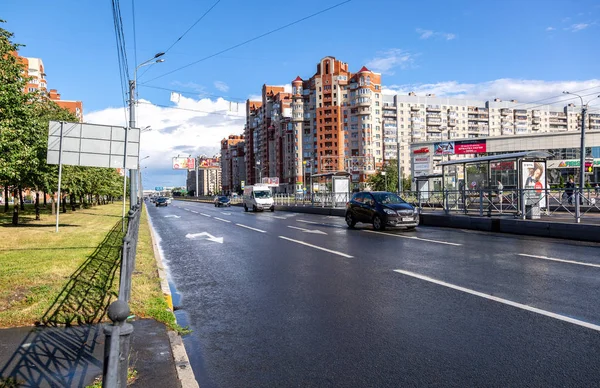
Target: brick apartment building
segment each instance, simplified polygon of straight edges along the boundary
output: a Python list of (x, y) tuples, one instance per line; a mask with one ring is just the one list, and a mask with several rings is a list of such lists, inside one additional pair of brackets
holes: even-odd
[(230, 135), (228, 138), (221, 141), (221, 172), (222, 192), (225, 193), (240, 192), (242, 189), (242, 183), (245, 183), (246, 177), (245, 150), (245, 143), (243, 135)]

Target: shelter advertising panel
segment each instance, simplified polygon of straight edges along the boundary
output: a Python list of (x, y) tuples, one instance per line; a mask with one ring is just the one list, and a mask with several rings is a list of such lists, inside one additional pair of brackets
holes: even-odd
[(525, 197), (525, 203), (529, 205), (533, 205), (539, 202), (539, 206), (542, 208), (546, 208), (546, 201), (545, 190), (547, 186), (546, 177), (546, 165), (545, 161), (536, 161), (532, 162), (522, 162), (522, 185), (523, 189), (526, 189), (524, 197)]

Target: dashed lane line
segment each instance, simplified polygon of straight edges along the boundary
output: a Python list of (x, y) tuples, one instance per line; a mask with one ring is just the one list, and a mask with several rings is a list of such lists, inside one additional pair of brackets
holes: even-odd
[(248, 226), (242, 224), (236, 223), (236, 225), (244, 228), (252, 230), (258, 232), (262, 233), (266, 233), (266, 231), (255, 228)]
[(543, 256), (538, 255), (522, 254), (517, 254), (520, 256), (540, 259), (558, 262), (574, 264), (585, 266), (600, 268), (599, 264), (588, 263), (562, 259), (554, 258)]
[(224, 222), (229, 223), (231, 223), (231, 221), (217, 217), (214, 217), (214, 219)]
[(279, 238), (292, 242), (303, 245), (334, 254), (347, 258), (353, 258), (353, 256), (337, 251), (318, 246), (301, 241), (293, 239), (283, 236), (278, 236)]
[(400, 238), (403, 238), (416, 240), (428, 242), (441, 244), (455, 246), (460, 246), (463, 244), (436, 240), (427, 239), (414, 236), (409, 236), (394, 234), (380, 232), (368, 230), (362, 230), (365, 232), (372, 233), (389, 236)]
[(452, 284), (432, 278), (412, 272), (397, 269), (393, 271), (401, 274), (436, 284), (459, 291), (483, 298), (500, 303), (549, 317), (580, 326), (597, 331), (600, 331), (600, 326), (587, 322), (576, 319), (523, 304), (491, 295)]
[(193, 210), (190, 211), (193, 213), (198, 214), (198, 212)]
[(203, 213), (201, 213), (199, 214), (206, 217), (210, 217), (208, 218), (213, 217), (211, 215)]

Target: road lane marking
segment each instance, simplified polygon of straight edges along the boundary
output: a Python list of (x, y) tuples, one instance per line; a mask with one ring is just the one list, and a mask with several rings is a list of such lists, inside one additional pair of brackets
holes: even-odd
[(190, 211), (193, 213), (198, 214), (198, 212), (193, 210)]
[(552, 261), (567, 263), (576, 264), (580, 265), (593, 267), (600, 268), (599, 264), (588, 263), (569, 260), (554, 258), (543, 256), (534, 255), (526, 254), (517, 254), (520, 256), (526, 257), (535, 258)]
[(279, 238), (296, 243), (314, 248), (320, 250), (324, 251), (341, 256), (347, 258), (352, 258), (354, 257), (341, 252), (332, 250), (318, 246), (301, 241), (285, 237), (286, 236), (278, 236)]
[(316, 234), (326, 235), (328, 234), (319, 230), (311, 230), (307, 229), (288, 225), (287, 227), (290, 228), (302, 231), (307, 233)]
[(241, 227), (256, 231), (262, 233), (266, 233), (266, 231), (262, 230), (247, 226), (242, 224), (236, 223), (236, 225)]
[(231, 213), (227, 212), (221, 212), (221, 214), (226, 215), (231, 215)]
[(223, 219), (218, 217), (214, 217), (215, 219), (223, 222), (230, 223), (231, 221)]
[(442, 244), (454, 246), (460, 246), (463, 244), (458, 243), (454, 243), (443, 241), (427, 239), (414, 236), (409, 236), (392, 234), (368, 230), (362, 230), (365, 232), (378, 234), (396, 237), (401, 238), (411, 239), (429, 242)]
[(189, 211), (189, 209), (188, 208), (184, 208), (184, 210)]
[(281, 219), (285, 220), (287, 219), (286, 217), (276, 216), (271, 216), (271, 218)]
[(395, 272), (436, 284), (459, 291), (507, 305), (563, 321), (594, 330), (600, 331), (600, 326), (587, 322), (565, 316), (516, 302), (480, 292), (452, 284), (412, 272), (396, 269)]
[(311, 221), (298, 219), (295, 221), (306, 223), (318, 225), (328, 226), (333, 227), (340, 228), (344, 228), (344, 226), (337, 225)]
[(211, 217), (213, 216), (203, 213), (199, 213), (203, 216), (207, 217)]

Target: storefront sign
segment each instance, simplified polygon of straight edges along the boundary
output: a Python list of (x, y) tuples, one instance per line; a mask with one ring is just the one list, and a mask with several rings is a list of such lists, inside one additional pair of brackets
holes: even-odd
[[(548, 160), (547, 165), (549, 169), (572, 168), (579, 168), (580, 164), (580, 160)], [(600, 159), (593, 159), (593, 167), (600, 167)], [(586, 161), (585, 165), (588, 167), (592, 166), (591, 161)]]
[(424, 147), (419, 149), (413, 150), (414, 155), (415, 154), (420, 154), (429, 153), (429, 149), (428, 147)]

